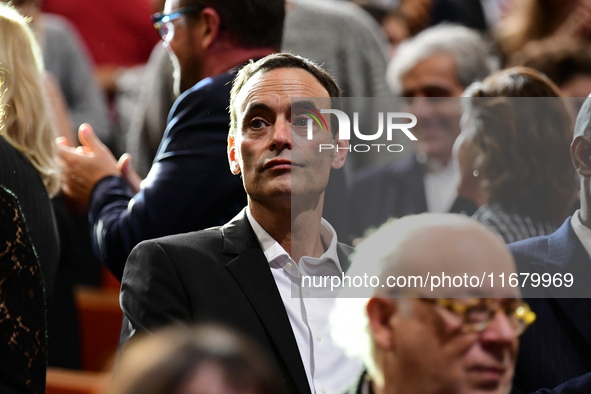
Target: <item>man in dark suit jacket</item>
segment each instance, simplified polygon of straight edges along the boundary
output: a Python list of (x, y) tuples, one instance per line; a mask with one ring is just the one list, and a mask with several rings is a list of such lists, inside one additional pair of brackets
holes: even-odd
[[(417, 124), (412, 130), (417, 138), (416, 153), (411, 157), (374, 168), (364, 169), (355, 175), (351, 183), (353, 237), (360, 237), (368, 227), (379, 226), (390, 218), (425, 212), (450, 212), (471, 214), (477, 209), (474, 204), (457, 196), (454, 183), (455, 170), (451, 159), (453, 144), (460, 131), (459, 123), (461, 112), (458, 98), (469, 84), (487, 76), (493, 69), (493, 62), (486, 48), (486, 44), (477, 32), (461, 26), (433, 26), (399, 45), (395, 60), (390, 64), (387, 78), (395, 94), (407, 98), (408, 105), (403, 109), (417, 116)], [(433, 97), (443, 98), (432, 101)]]
[[(590, 257), (591, 245), (591, 153), (591, 99), (587, 98), (578, 115), (575, 127), (575, 137), (571, 146), (571, 155), (580, 178), (581, 208), (551, 235), (532, 238), (509, 245), (520, 271), (553, 274), (571, 274), (573, 281), (572, 288), (560, 287), (544, 288), (543, 293), (539, 294), (548, 298), (529, 298), (532, 309), (538, 316), (538, 320), (522, 338), (521, 349), (516, 371), (515, 388), (525, 394), (539, 390), (544, 393), (591, 393), (591, 287), (588, 282), (591, 277), (591, 261)], [(566, 295), (579, 298), (562, 298)]]
[[(334, 229), (321, 217), (325, 192), (331, 168), (342, 168), (347, 154), (348, 140), (338, 140), (329, 127), (315, 125), (312, 139), (307, 138), (308, 111), (321, 108), (341, 93), (331, 77), (310, 61), (287, 54), (275, 54), (241, 68), (234, 83), (231, 99), (231, 121), (228, 150), (231, 172), (241, 174), (249, 205), (235, 218), (222, 227), (141, 242), (130, 254), (123, 276), (121, 298), (125, 318), (121, 339), (123, 343), (138, 331), (151, 330), (174, 321), (192, 322), (210, 320), (224, 323), (250, 335), (271, 353), (282, 372), (286, 393), (339, 393), (360, 370), (360, 361), (350, 359), (332, 342), (328, 326), (328, 315), (335, 298), (308, 298), (312, 288), (303, 286), (305, 277), (341, 276), (348, 267), (347, 257), (352, 249), (338, 243)], [(319, 151), (319, 144), (331, 142), (339, 147), (335, 152)], [(311, 97), (292, 107), (292, 97)]]
[[(363, 230), (380, 225), (391, 217), (402, 217), (407, 215), (423, 213), (428, 211), (424, 180), (426, 171), (423, 164), (418, 161), (414, 154), (405, 159), (375, 168), (362, 170), (357, 173), (352, 183), (352, 198), (355, 209), (352, 214), (356, 230), (355, 236), (361, 236)], [(449, 209), (453, 213), (461, 213), (471, 216), (476, 210), (476, 204), (458, 195)]]
[[(124, 155), (119, 164), (86, 124), (81, 130), (80, 137), (86, 153), (62, 145), (59, 153), (65, 164), (64, 172), (65, 192), (84, 205), (90, 201), (90, 221), (93, 228), (93, 246), (98, 257), (116, 277), (121, 278), (127, 256), (134, 246), (143, 240), (166, 235), (202, 229), (226, 223), (245, 205), (246, 197), (239, 179), (231, 174), (227, 167), (226, 144), (229, 120), (228, 111), (230, 84), (238, 67), (253, 58), (260, 58), (279, 49), (281, 42), (284, 12), (284, 5), (282, 0), (259, 0), (252, 2), (226, 0), (222, 1), (168, 0), (165, 7), (165, 13), (155, 17), (156, 24), (175, 65), (177, 90), (184, 91), (171, 110), (165, 134), (150, 172), (140, 187), (139, 178), (129, 167), (129, 157)], [(253, 27), (252, 20), (260, 22)]]

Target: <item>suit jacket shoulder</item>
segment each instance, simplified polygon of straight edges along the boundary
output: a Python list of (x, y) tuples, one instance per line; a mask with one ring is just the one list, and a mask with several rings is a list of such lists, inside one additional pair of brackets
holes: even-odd
[(410, 214), (417, 214), (427, 211), (427, 206), (423, 178), (425, 173), (413, 155), (407, 159), (359, 171), (353, 178), (351, 184), (351, 195), (353, 230), (354, 236), (362, 236), (364, 231), (371, 226), (376, 227), (382, 224), (392, 217), (400, 217)]
[[(515, 374), (514, 385), (520, 392), (529, 393), (539, 391), (545, 393), (588, 393), (591, 386), (591, 313), (591, 298), (562, 298), (560, 292), (549, 287), (545, 292), (546, 298), (530, 298), (526, 299), (537, 316), (537, 320), (523, 335), (520, 340), (520, 350)], [(550, 235), (531, 238), (508, 245), (515, 258), (519, 271), (529, 273), (571, 273), (574, 278), (574, 285), (581, 281), (583, 289), (588, 286), (583, 278), (590, 278), (585, 273), (591, 266), (591, 261), (583, 246), (574, 232), (568, 218), (560, 228)]]

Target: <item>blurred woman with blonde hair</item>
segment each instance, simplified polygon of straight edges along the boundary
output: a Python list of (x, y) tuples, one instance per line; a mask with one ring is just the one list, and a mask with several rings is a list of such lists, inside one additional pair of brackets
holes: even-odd
[[(54, 154), (55, 136), (53, 122), (49, 112), (44, 81), (43, 63), (39, 47), (27, 22), (13, 7), (0, 3), (0, 186), (12, 202), (0, 212), (0, 250), (10, 253), (25, 239), (30, 239), (32, 253), (15, 253), (0, 266), (0, 324), (0, 387), (2, 392), (43, 393), (45, 388), (45, 303), (44, 288), (50, 288), (57, 269), (59, 245), (56, 223), (50, 200), (59, 191), (59, 174)], [(13, 226), (11, 217), (22, 218), (20, 227)]]

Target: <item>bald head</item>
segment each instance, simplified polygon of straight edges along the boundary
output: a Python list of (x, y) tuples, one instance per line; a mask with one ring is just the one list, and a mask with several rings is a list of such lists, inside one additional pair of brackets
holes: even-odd
[[(356, 275), (362, 272), (380, 277), (383, 284), (389, 276), (402, 276), (419, 275), (426, 279), (428, 273), (432, 275), (465, 275), (482, 277), (484, 273), (497, 275), (503, 272), (507, 274), (515, 272), (513, 258), (503, 242), (495, 233), (481, 224), (463, 215), (449, 214), (427, 214), (410, 216), (390, 222), (382, 227), (363, 242), (357, 249), (350, 273)], [(498, 294), (501, 288), (491, 288), (489, 283), (485, 282), (482, 287), (473, 288), (441, 287), (437, 289), (437, 294), (425, 293), (422, 289), (405, 288), (411, 292), (421, 290), (421, 295), (438, 297), (479, 296), (500, 296), (507, 297), (519, 294)], [(377, 296), (395, 290), (394, 295), (405, 289), (387, 287), (374, 289)]]
[[(377, 394), (419, 393), (506, 394), (510, 391), (518, 345), (518, 332), (510, 319), (510, 314), (481, 312), (495, 303), (506, 305), (508, 310), (520, 304), (518, 288), (491, 286), (489, 274), (497, 280), (500, 273), (504, 273), (506, 278), (515, 271), (513, 258), (500, 237), (478, 222), (461, 215), (428, 213), (403, 218), (386, 224), (365, 240), (358, 248), (348, 275), (376, 275), (389, 286), (376, 286), (366, 300), (350, 299), (339, 299), (333, 312), (333, 337), (351, 353), (361, 355)], [(473, 277), (484, 278), (483, 287), (469, 280), (471, 287), (447, 286), (440, 287), (421, 286), (391, 287), (393, 276), (400, 285), (400, 278), (428, 276)], [(485, 315), (492, 317), (481, 327), (477, 327), (462, 314), (474, 306), (479, 318)], [(487, 374), (489, 368), (499, 371), (494, 377)], [(399, 296), (405, 299), (393, 299), (388, 296)]]

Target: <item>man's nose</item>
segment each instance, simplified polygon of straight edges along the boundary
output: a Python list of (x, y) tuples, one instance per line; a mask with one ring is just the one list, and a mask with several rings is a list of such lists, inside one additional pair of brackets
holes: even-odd
[(270, 149), (273, 150), (277, 149), (280, 150), (287, 149), (291, 149), (292, 143), (292, 133), (291, 129), (290, 124), (286, 119), (278, 118), (275, 123), (273, 127), (272, 137)]
[(414, 115), (418, 118), (428, 118), (432, 116), (433, 110), (433, 104), (431, 103), (429, 98), (422, 96), (416, 96), (409, 100), (408, 111)]
[(482, 332), (481, 337), (484, 342), (512, 342), (516, 340), (518, 336), (516, 333), (516, 329), (507, 315), (503, 311), (499, 310), (495, 315), (487, 328)]

